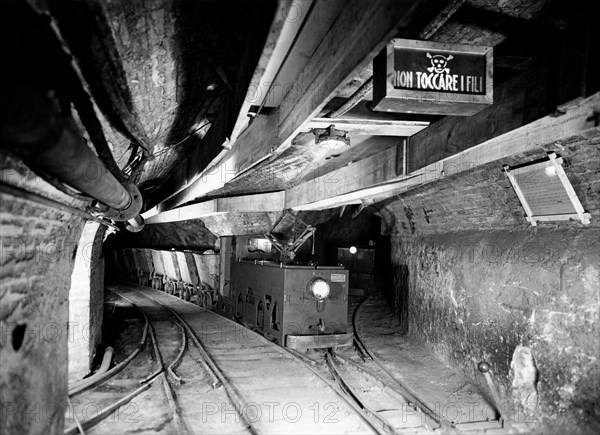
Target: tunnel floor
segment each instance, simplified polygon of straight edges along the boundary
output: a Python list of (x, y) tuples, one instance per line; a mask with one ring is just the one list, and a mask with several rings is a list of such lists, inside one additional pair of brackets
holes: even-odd
[[(433, 347), (408, 334), (400, 334), (397, 320), (382, 297), (373, 296), (363, 301), (363, 296), (349, 296), (349, 320), (356, 320), (355, 331), (371, 357), (379, 362), (380, 367), (356, 345), (328, 353), (324, 350), (312, 350), (302, 354), (291, 354), (231, 320), (159, 291), (135, 285), (108, 286), (105, 302), (104, 345), (115, 346), (114, 365), (126, 359), (134, 350), (144, 335), (144, 315), (149, 321), (148, 339), (143, 349), (124, 370), (107, 382), (71, 398), (75, 407), (66, 414), (65, 427), (75, 433), (77, 424), (96, 417), (112, 403), (144, 385), (146, 389), (127, 402), (123, 402), (104, 419), (85, 431), (92, 434), (117, 433), (377, 433), (391, 432), (428, 433), (518, 433), (527, 431), (525, 424), (501, 428), (496, 420), (498, 416), (483, 377), (472, 379), (457, 367), (451, 367), (436, 357)], [(349, 387), (360, 398), (358, 407), (346, 398)], [(196, 331), (189, 335), (183, 322)], [(194, 337), (200, 340), (200, 347), (194, 349)], [(335, 387), (342, 392), (336, 396)]]

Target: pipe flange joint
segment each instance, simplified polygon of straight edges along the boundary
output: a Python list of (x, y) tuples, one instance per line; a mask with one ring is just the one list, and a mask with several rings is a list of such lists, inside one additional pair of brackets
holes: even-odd
[(131, 200), (127, 208), (120, 210), (115, 209), (111, 208), (105, 213), (105, 217), (117, 221), (127, 221), (136, 217), (139, 215), (143, 205), (143, 198), (138, 188), (132, 183), (128, 183), (124, 186), (129, 193)]

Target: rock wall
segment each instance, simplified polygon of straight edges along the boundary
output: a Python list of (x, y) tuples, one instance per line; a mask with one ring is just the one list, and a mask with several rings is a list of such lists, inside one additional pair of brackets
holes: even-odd
[(424, 186), (387, 202), (384, 214), (393, 220), (392, 257), (395, 274), (394, 307), (404, 329), (430, 342), (448, 363), (462, 366), (475, 375), (478, 361), (487, 360), (506, 400), (523, 408), (514, 418), (522, 421), (526, 418), (535, 426), (547, 432), (561, 433), (565, 430), (597, 431), (599, 427), (600, 356), (599, 323), (600, 270), (600, 140), (597, 136), (577, 138), (552, 148), (566, 159), (566, 171), (584, 207), (592, 216), (592, 223), (587, 226), (573, 221), (538, 224), (534, 229), (524, 218), (524, 212), (512, 188), (501, 172), (502, 164), (513, 164), (541, 158), (548, 149), (482, 167), (464, 174)]
[[(62, 433), (67, 391), (68, 296), (75, 254), (82, 227), (81, 219), (72, 215), (0, 193), (0, 418), (0, 433)], [(46, 194), (53, 190), (18, 163), (10, 161), (2, 161), (1, 179), (5, 182), (22, 186), (34, 191)], [(69, 202), (68, 198), (56, 194), (59, 199)]]
[(71, 286), (69, 294), (69, 306), (68, 377), (70, 382), (81, 379), (90, 372), (91, 366), (96, 353), (96, 349), (102, 338), (102, 328), (104, 297), (104, 274), (105, 264), (102, 252), (102, 243), (106, 227), (94, 222), (88, 222), (85, 226), (77, 248), (75, 263), (71, 279)]

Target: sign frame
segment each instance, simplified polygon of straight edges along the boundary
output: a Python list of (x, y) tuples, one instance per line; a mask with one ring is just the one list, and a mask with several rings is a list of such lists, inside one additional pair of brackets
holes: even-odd
[[(503, 166), (503, 171), (505, 175), (509, 180), (526, 214), (526, 220), (533, 226), (537, 226), (537, 222), (546, 222), (570, 220), (578, 220), (584, 225), (589, 225), (591, 218), (590, 213), (586, 212), (583, 207), (563, 168), (563, 159), (559, 157), (554, 153), (548, 153), (548, 159), (543, 161), (524, 165), (520, 165), (517, 167)], [(532, 172), (534, 177), (536, 171), (541, 172), (548, 170), (558, 178), (559, 182), (570, 202), (571, 211), (566, 213), (542, 214), (537, 214), (530, 204), (531, 198), (528, 199), (528, 194), (521, 186), (515, 174), (518, 170)], [(543, 183), (542, 179), (539, 183)]]
[[(414, 40), (396, 38), (389, 42), (386, 47), (373, 61), (373, 75), (374, 79), (373, 96), (373, 110), (380, 111), (444, 115), (451, 115), (466, 116), (474, 114), (493, 104), (493, 47)], [(480, 94), (413, 89), (399, 89), (394, 87), (392, 83), (395, 72), (394, 63), (396, 50), (434, 52), (434, 55), (476, 55), (485, 59), (485, 92)]]

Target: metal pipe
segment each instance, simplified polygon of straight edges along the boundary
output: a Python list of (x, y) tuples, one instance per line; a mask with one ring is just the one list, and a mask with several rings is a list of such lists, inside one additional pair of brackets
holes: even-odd
[(145, 225), (145, 221), (143, 217), (141, 215), (137, 215), (137, 216), (131, 219), (127, 220), (126, 229), (131, 232), (137, 232), (141, 231), (144, 227)]
[(87, 145), (70, 115), (62, 116), (57, 100), (40, 90), (20, 83), (4, 83), (2, 104), (0, 104), (0, 144), (22, 157), (27, 164), (37, 167), (98, 200), (112, 208), (119, 210), (126, 210), (133, 201), (131, 195), (107, 169), (96, 155)]

